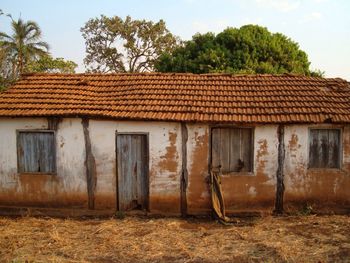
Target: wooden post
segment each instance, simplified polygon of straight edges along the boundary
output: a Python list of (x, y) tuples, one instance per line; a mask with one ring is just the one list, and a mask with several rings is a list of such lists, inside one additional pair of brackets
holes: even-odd
[(96, 185), (96, 166), (95, 159), (92, 152), (91, 142), (89, 132), (89, 119), (83, 117), (82, 122), (84, 134), (85, 145), (86, 159), (85, 157), (86, 176), (87, 181), (88, 203), (88, 208), (90, 209), (94, 209), (95, 202), (95, 196), (94, 196)]
[(284, 134), (284, 125), (280, 124), (277, 131), (278, 133), (278, 166), (276, 175), (277, 179), (276, 192), (275, 207), (274, 214), (278, 215), (283, 214), (283, 207), (284, 187), (284, 163), (285, 155)]
[(181, 210), (181, 214), (183, 217), (187, 216), (187, 189), (188, 181), (187, 160), (187, 150), (188, 132), (187, 127), (185, 123), (181, 123), (182, 152), (182, 163), (181, 184), (181, 194), (180, 192), (181, 198), (181, 205), (180, 203)]
[(48, 124), (48, 130), (52, 130), (57, 131), (58, 129), (59, 121), (60, 123), (61, 119), (56, 117), (49, 117), (47, 118)]

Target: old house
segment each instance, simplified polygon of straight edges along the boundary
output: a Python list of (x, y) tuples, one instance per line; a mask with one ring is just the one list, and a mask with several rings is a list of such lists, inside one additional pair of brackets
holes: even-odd
[(276, 199), (276, 191), (282, 198), (285, 208), (301, 207), (306, 204), (312, 205), (314, 209), (350, 210), (350, 87), (346, 80), (287, 75), (162, 74), (150, 73), (146, 74), (76, 74), (72, 75), (44, 74), (25, 75), (8, 90), (0, 94), (0, 206), (30, 207), (85, 208), (110, 211), (136, 209), (147, 209), (151, 212), (167, 214), (207, 214), (211, 207), (208, 177), (211, 167), (221, 167), (223, 192), (228, 212), (251, 211), (273, 211)]

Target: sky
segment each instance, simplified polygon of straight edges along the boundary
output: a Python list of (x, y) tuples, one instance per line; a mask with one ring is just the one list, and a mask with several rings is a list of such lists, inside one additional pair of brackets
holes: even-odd
[[(185, 40), (189, 40), (195, 33), (220, 32), (228, 27), (240, 27), (247, 24), (256, 24), (267, 27), (269, 31), (282, 33), (298, 43), (301, 49), (307, 53), (311, 64), (311, 69), (319, 69), (326, 72), (325, 77), (340, 77), (350, 81), (350, 0), (344, 0), (147, 0), (27, 0), (1, 0), (0, 7), (4, 13), (10, 13), (15, 20), (20, 17), (24, 20), (35, 20), (43, 31), (43, 40), (50, 44), (50, 51), (53, 56), (75, 61), (79, 65), (77, 71), (84, 72), (85, 43), (80, 30), (89, 19), (98, 17), (102, 14), (108, 16), (118, 16), (124, 18), (129, 15), (134, 19), (144, 19), (156, 22), (163, 18), (170, 32)], [(0, 31), (11, 33), (9, 17), (1, 16), (0, 21)]]

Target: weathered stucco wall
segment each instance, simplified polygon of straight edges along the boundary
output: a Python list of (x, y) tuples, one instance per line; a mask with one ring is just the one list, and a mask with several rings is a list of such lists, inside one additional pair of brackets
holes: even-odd
[[(86, 155), (82, 120), (78, 118), (66, 118), (59, 121), (56, 133), (57, 175), (17, 174), (17, 159), (16, 130), (48, 129), (49, 124), (47, 118), (0, 118), (0, 205), (55, 207), (74, 207), (87, 208), (87, 191), (85, 159)], [(350, 126), (324, 124), (326, 125), (285, 125), (285, 148), (284, 176), (285, 192), (284, 199), (286, 209), (309, 205), (316, 209), (328, 207), (329, 209), (350, 208)], [(180, 187), (182, 168), (181, 124), (172, 122), (153, 122), (90, 120), (88, 130), (96, 166), (95, 209), (115, 209), (117, 200), (116, 193), (116, 132), (125, 133), (148, 133), (149, 145), (149, 206), (151, 213), (180, 214)], [(240, 173), (223, 175), (222, 184), (227, 211), (233, 212), (244, 211), (272, 211), (274, 207), (278, 153), (277, 125), (263, 125), (254, 128), (254, 166), (253, 173)], [(208, 181), (208, 171), (210, 159), (210, 126), (206, 124), (186, 124), (188, 136), (187, 145), (187, 169), (188, 173), (187, 198), (187, 213), (192, 214), (207, 214), (211, 205)], [(342, 131), (342, 162), (341, 169), (308, 169), (309, 131), (310, 127), (339, 127)]]
[[(57, 175), (35, 174), (17, 174), (16, 130), (48, 129), (48, 120), (44, 118), (1, 118), (0, 123), (0, 205), (34, 206), (49, 207), (87, 207), (87, 191), (85, 157), (85, 143), (82, 122), (81, 118), (66, 118), (59, 121), (56, 133), (56, 157)], [(96, 165), (95, 209), (116, 209), (116, 131), (128, 133), (147, 133), (149, 137), (149, 179), (150, 185), (149, 192), (150, 196), (149, 205), (151, 211), (172, 214), (180, 214), (180, 186), (181, 164), (181, 128), (179, 123), (153, 122), (139, 122), (90, 120), (88, 129)]]
[(16, 130), (48, 129), (48, 120), (45, 118), (0, 118), (0, 205), (34, 206), (49, 207), (84, 207), (86, 204), (86, 189), (84, 163), (84, 143), (82, 135), (81, 120), (76, 118), (72, 119), (65, 119), (59, 123), (56, 134), (57, 164), (57, 175), (31, 174), (17, 174), (17, 159)]
[(210, 189), (208, 184), (209, 180), (208, 174), (209, 152), (209, 126), (204, 124), (205, 125), (191, 124), (187, 124), (188, 135), (187, 148), (187, 154), (188, 160), (187, 162), (188, 178), (187, 197), (188, 211), (189, 214), (194, 214), (207, 213), (210, 209), (211, 202), (210, 199)]
[[(272, 210), (274, 205), (277, 163), (277, 149), (278, 145), (277, 132), (277, 125), (266, 125), (254, 128), (254, 166), (253, 173), (239, 173), (223, 175), (222, 180), (222, 185), (226, 208), (231, 211)], [(188, 210), (190, 214), (207, 213), (210, 211), (210, 194), (208, 184), (208, 165), (210, 152), (209, 147), (210, 135), (209, 133), (210, 127), (206, 125), (191, 124), (187, 125), (189, 137), (188, 142), (188, 165), (189, 177), (188, 193), (187, 197), (188, 201)]]
[(97, 182), (95, 196), (95, 202), (96, 208), (116, 207), (116, 132), (123, 133), (147, 133), (149, 137), (149, 180), (150, 184), (149, 189), (149, 207), (152, 212), (159, 212), (171, 214), (180, 214), (180, 186), (181, 164), (181, 127), (179, 123), (156, 122), (106, 121), (98, 120), (90, 120), (89, 129), (93, 152), (96, 162)]
[[(296, 204), (299, 207), (306, 206), (310, 206), (314, 209), (318, 210), (343, 208), (350, 207), (350, 132), (350, 126), (334, 125), (294, 125), (286, 126), (285, 131), (286, 156), (284, 169), (285, 173), (285, 206), (287, 209), (294, 208)], [(338, 127), (342, 129), (341, 138), (342, 136), (343, 151), (341, 165), (341, 169), (308, 169), (309, 149), (309, 128), (330, 128)]]
[(228, 211), (243, 211), (272, 210), (274, 205), (276, 181), (277, 160), (278, 150), (277, 125), (265, 125), (261, 126), (255, 127), (254, 132), (254, 153), (253, 174), (247, 174), (227, 175), (223, 177), (222, 184), (225, 199), (225, 203)]

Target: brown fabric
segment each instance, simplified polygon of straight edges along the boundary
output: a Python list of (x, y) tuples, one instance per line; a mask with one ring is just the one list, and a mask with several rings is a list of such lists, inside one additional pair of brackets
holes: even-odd
[(222, 192), (220, 174), (221, 174), (220, 170), (212, 170), (210, 175), (211, 177), (211, 193), (212, 207), (214, 214), (220, 221), (225, 222), (230, 222), (229, 218), (225, 216), (225, 209), (224, 198)]
[(119, 119), (175, 121), (263, 123), (317, 123), (327, 121), (346, 123), (350, 123), (350, 87), (347, 81), (340, 79), (330, 79), (291, 75), (261, 75), (195, 74), (146, 73), (142, 74), (31, 74), (25, 75), (8, 90), (0, 94), (0, 116), (78, 116), (101, 117)]

